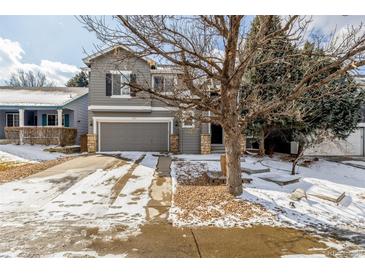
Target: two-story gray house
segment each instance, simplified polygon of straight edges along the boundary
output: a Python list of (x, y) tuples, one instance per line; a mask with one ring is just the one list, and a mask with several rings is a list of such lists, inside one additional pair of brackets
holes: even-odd
[(89, 85), (88, 128), (89, 135), (95, 136), (96, 151), (104, 152), (109, 151), (147, 151), (191, 153), (211, 153), (211, 148), (221, 150), (223, 146), (223, 134), (220, 126), (199, 123), (193, 120), (181, 121), (176, 118), (176, 110), (167, 106), (163, 103), (142, 92), (134, 92), (129, 85), (123, 85), (123, 79), (153, 88), (157, 88), (163, 92), (169, 92), (168, 88), (172, 82), (178, 80), (180, 71), (175, 67), (158, 65), (147, 59), (137, 57), (131, 52), (121, 46), (116, 46), (94, 54), (84, 59), (85, 64), (89, 67), (90, 79)]

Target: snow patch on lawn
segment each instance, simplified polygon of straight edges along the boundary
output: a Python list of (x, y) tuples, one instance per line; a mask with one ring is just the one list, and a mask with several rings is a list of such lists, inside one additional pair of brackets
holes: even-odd
[[(10, 155), (15, 159), (18, 159), (24, 162), (35, 161), (40, 161), (53, 160), (62, 157), (66, 156), (65, 155), (60, 153), (53, 153), (45, 151), (43, 150), (49, 147), (41, 145), (30, 145), (26, 144), (22, 145), (8, 144), (4, 144), (0, 145), (0, 156), (2, 153), (6, 153)], [(1, 157), (0, 160), (1, 162)]]
[[(10, 154), (6, 152), (0, 151), (0, 163), (10, 163), (8, 162), (15, 163), (30, 163), (34, 161), (32, 161), (28, 160), (21, 157), (15, 156), (17, 155)], [(1, 150), (1, 146), (0, 148)]]
[[(265, 207), (275, 218), (263, 218), (259, 217), (248, 220), (247, 224), (256, 224), (289, 226), (299, 228), (332, 229), (348, 231), (354, 233), (365, 233), (365, 170), (338, 163), (321, 160), (315, 162), (309, 167), (299, 167), (299, 174), (300, 178), (299, 182), (284, 186), (279, 185), (259, 178), (266, 174), (281, 176), (290, 174), (291, 167), (291, 163), (283, 161), (278, 158), (270, 158), (266, 157), (260, 160), (262, 166), (270, 168), (271, 172), (250, 175), (244, 174), (245, 177), (252, 178), (252, 183), (244, 185), (244, 193), (238, 198), (247, 201), (259, 204)], [(298, 187), (310, 193), (311, 188), (322, 188), (339, 193), (345, 192), (345, 198), (338, 204), (308, 195), (308, 199), (303, 199), (300, 201), (294, 201), (290, 199), (290, 194)], [(197, 164), (203, 164), (207, 169), (203, 171), (215, 171), (220, 170), (220, 162), (207, 160), (207, 156), (196, 155), (190, 156), (186, 155), (180, 158)], [(226, 215), (221, 221), (217, 221), (214, 225), (223, 226), (231, 226), (235, 224), (238, 226), (245, 226), (244, 222), (230, 218), (228, 222)], [(176, 174), (182, 170), (176, 170), (176, 163), (173, 163), (172, 168), (171, 175), (173, 179), (174, 189), (176, 189), (177, 181)], [(247, 156), (243, 165), (258, 162), (258, 158)], [(176, 213), (180, 209), (172, 207), (172, 213)], [(193, 221), (199, 225), (199, 220)], [(192, 179), (195, 176), (193, 172)]]

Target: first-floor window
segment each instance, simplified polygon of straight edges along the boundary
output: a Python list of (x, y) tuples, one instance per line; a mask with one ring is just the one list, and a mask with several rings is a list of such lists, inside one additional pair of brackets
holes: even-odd
[(7, 113), (6, 116), (6, 126), (9, 127), (18, 127), (19, 125), (19, 114), (17, 113)]
[(47, 125), (50, 126), (56, 126), (57, 124), (57, 115), (50, 114), (48, 115), (47, 116)]

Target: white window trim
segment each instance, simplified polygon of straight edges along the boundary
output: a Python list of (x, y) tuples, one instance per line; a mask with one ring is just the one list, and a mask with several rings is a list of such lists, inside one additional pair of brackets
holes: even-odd
[[(60, 126), (58, 124), (58, 114), (51, 114), (47, 113), (46, 116), (47, 114), (47, 123), (46, 127), (56, 127)], [(56, 119), (56, 125), (48, 125), (48, 116), (51, 116), (49, 115), (54, 115)], [(62, 114), (62, 126), (64, 126), (65, 122), (65, 114)]]
[(127, 112), (131, 111), (136, 112), (142, 112), (161, 111), (176, 111), (179, 109), (176, 107), (168, 107), (170, 106), (162, 107), (140, 106), (114, 106), (96, 105), (90, 105), (89, 107), (88, 105), (88, 110), (95, 111), (101, 111), (110, 110), (123, 112), (123, 111)]
[(186, 125), (184, 120), (183, 119), (182, 126), (184, 128), (194, 128), (195, 126), (195, 121), (193, 117), (194, 117), (194, 111), (190, 110), (192, 111), (187, 111), (185, 112), (190, 112), (192, 117), (192, 124), (190, 125)]
[(18, 126), (19, 128), (20, 122), (19, 118), (20, 119), (19, 113), (15, 112), (11, 113), (6, 113), (6, 127), (9, 127), (8, 122), (8, 115), (12, 115), (13, 117), (13, 126), (10, 127), (17, 127), (17, 126), (14, 125), (14, 115), (18, 115)]
[[(154, 82), (155, 84), (154, 78), (157, 77), (163, 77), (164, 79), (164, 91), (166, 88), (166, 80), (165, 82), (166, 75), (152, 75), (152, 89), (154, 92)], [(165, 91), (160, 94), (167, 95), (173, 95), (173, 92), (167, 92)], [(176, 84), (177, 86), (177, 77), (176, 77), (169, 75), (170, 76), (173, 78), (175, 86)]]
[[(111, 89), (112, 95), (109, 97), (114, 98), (126, 98), (124, 99), (132, 98), (130, 94), (130, 86), (129, 89), (129, 95), (125, 94), (115, 95), (113, 93), (113, 86), (114, 88), (113, 81), (113, 76), (111, 79), (111, 83), (112, 91)], [(120, 70), (112, 70), (108, 72), (113, 75), (118, 75), (127, 74), (131, 75), (132, 73), (132, 71)]]
[[(50, 127), (57, 127), (58, 125), (58, 115), (56, 114), (48, 114), (47, 112), (46, 116), (47, 114), (47, 125), (45, 126)], [(49, 125), (48, 122), (49, 121), (48, 118), (50, 116), (55, 116), (55, 125)]]
[(174, 134), (174, 117), (93, 117), (93, 133), (98, 136), (97, 137), (98, 143), (98, 147), (97, 151), (100, 152), (101, 141), (100, 140), (100, 128), (101, 128), (100, 124), (103, 123), (110, 123), (114, 122), (127, 123), (168, 123), (168, 127), (167, 150), (168, 152), (170, 148), (170, 134)]

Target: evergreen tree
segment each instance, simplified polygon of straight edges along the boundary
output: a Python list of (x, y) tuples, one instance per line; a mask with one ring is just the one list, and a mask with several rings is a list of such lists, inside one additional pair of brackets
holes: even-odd
[[(300, 106), (305, 114), (301, 120), (293, 120), (290, 129), (293, 135), (293, 140), (298, 142), (298, 152), (292, 166), (292, 174), (295, 174), (295, 168), (298, 162), (303, 156), (305, 149), (314, 145), (319, 144), (328, 138), (333, 139), (345, 139), (356, 129), (361, 117), (361, 108), (365, 101), (365, 90), (360, 87), (351, 74), (346, 74), (338, 77), (327, 84), (320, 87), (314, 92), (318, 95), (322, 93), (326, 90), (332, 90), (331, 95), (321, 97), (315, 96), (317, 99), (313, 100), (313, 94), (309, 94), (302, 99)], [(315, 49), (314, 45), (307, 42), (303, 50), (314, 54), (308, 54), (302, 64), (304, 70), (310, 66), (306, 65), (316, 59), (317, 62), (321, 55), (321, 49)], [(317, 68), (313, 69), (319, 69), (327, 64), (331, 60), (324, 58)], [(312, 80), (312, 82), (319, 82), (328, 74), (325, 73)]]
[[(244, 74), (244, 87), (242, 96), (245, 96), (245, 93), (250, 94), (256, 93), (260, 100), (269, 101), (278, 94), (289, 93), (293, 86), (298, 80), (301, 75), (300, 62), (300, 58), (285, 58), (290, 54), (294, 55), (296, 51), (295, 47), (287, 36), (280, 39), (272, 39), (256, 52), (252, 62), (259, 65), (254, 66)], [(261, 116), (247, 125), (247, 131), (258, 139), (259, 143), (259, 155), (263, 156), (265, 152), (264, 141), (267, 135), (269, 135), (272, 129), (280, 127), (286, 123), (286, 117), (277, 115), (273, 112), (269, 117)], [(252, 47), (257, 34), (260, 29), (260, 19), (257, 15), (253, 20), (246, 44), (247, 47)], [(265, 31), (267, 35), (282, 29), (280, 16), (273, 16), (268, 26)], [(282, 59), (282, 62), (270, 62), (270, 60), (279, 60)], [(284, 75), (287, 79), (282, 79)], [(285, 80), (285, 85), (282, 84)]]
[(85, 72), (81, 71), (81, 72), (77, 74), (69, 80), (66, 84), (67, 87), (88, 87), (89, 82), (87, 74)]

